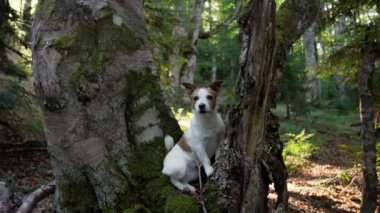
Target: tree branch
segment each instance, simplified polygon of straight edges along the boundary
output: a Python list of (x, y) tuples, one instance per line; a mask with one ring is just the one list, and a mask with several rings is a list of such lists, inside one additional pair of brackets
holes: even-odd
[(298, 40), (308, 27), (314, 22), (318, 12), (320, 1), (318, 0), (301, 0), (303, 1), (295, 0), (286, 0), (281, 6), (279, 10), (276, 15), (276, 38), (277, 46), (284, 49), (286, 53), (291, 47), (294, 42)]
[(38, 189), (32, 193), (25, 199), (20, 207), (17, 211), (17, 213), (30, 213), (37, 204), (40, 201), (49, 195), (54, 193), (56, 186), (55, 181), (52, 181), (46, 185), (42, 186)]
[(220, 23), (214, 28), (207, 32), (200, 32), (199, 37), (201, 39), (207, 39), (218, 33), (218, 32), (226, 27), (236, 19), (237, 19), (242, 9), (242, 0), (237, 0), (236, 3), (235, 9), (232, 15), (222, 22)]

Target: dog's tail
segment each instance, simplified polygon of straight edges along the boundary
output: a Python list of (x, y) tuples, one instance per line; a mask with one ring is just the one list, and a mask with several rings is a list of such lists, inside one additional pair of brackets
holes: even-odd
[(166, 135), (164, 139), (165, 145), (166, 150), (169, 151), (174, 147), (174, 140), (170, 135)]

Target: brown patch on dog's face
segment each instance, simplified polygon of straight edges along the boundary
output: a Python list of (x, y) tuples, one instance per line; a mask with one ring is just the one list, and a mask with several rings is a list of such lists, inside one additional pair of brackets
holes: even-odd
[(214, 90), (211, 88), (206, 88), (209, 93), (208, 97), (206, 98), (208, 98), (210, 102), (210, 106), (212, 110), (215, 110), (216, 106), (216, 104), (218, 93)]
[(198, 88), (193, 85), (188, 83), (184, 83), (183, 85), (184, 85), (188, 94), (192, 101), (194, 110), (199, 113), (207, 113), (216, 109), (216, 102), (222, 81), (214, 81), (210, 86), (206, 87), (202, 87)]
[(184, 136), (182, 136), (179, 142), (178, 143), (178, 144), (182, 149), (183, 150), (186, 152), (192, 152), (192, 150), (188, 143), (187, 142)]

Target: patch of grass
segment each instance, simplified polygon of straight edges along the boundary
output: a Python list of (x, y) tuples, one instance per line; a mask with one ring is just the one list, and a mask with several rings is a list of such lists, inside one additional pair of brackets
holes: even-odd
[(321, 109), (313, 108), (307, 115), (301, 116), (296, 117), (298, 118), (285, 119), (286, 115), (286, 106), (283, 104), (278, 104), (274, 112), (280, 119), (280, 133), (282, 134), (290, 132), (295, 133), (299, 132), (304, 128), (307, 132), (311, 132), (315, 133), (319, 128), (323, 127), (343, 133), (348, 133), (353, 131), (353, 128), (349, 125), (360, 121), (358, 112), (350, 112), (340, 113), (335, 109)]
[(338, 179), (342, 182), (346, 183), (346, 184), (350, 182), (352, 178), (351, 177), (349, 173), (347, 172), (349, 171), (344, 170), (342, 171), (340, 171), (337, 175)]

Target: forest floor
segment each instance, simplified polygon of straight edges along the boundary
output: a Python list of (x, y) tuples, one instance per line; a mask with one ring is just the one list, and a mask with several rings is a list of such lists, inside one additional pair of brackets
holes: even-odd
[[(342, 114), (332, 111), (326, 111), (316, 110), (311, 112), (306, 116), (302, 116), (289, 120), (284, 119), (285, 115), (284, 109), (280, 106), (276, 113), (280, 118), (280, 132), (282, 140), (285, 142), (284, 157), (288, 170), (289, 176), (288, 180), (289, 202), (290, 212), (359, 212), (361, 200), (362, 180), (362, 151), (359, 126), (353, 127), (350, 124), (356, 124), (360, 121), (358, 116), (354, 113)], [(273, 203), (275, 198), (274, 188), (271, 185), (269, 197)], [(305, 131), (302, 138), (302, 130)], [(378, 200), (378, 206), (380, 206), (380, 200)], [(296, 143), (291, 144), (291, 140)], [(295, 135), (289, 135), (290, 132)]]
[[(359, 212), (361, 199), (362, 173), (361, 167), (362, 157), (361, 145), (358, 127), (350, 127), (350, 124), (356, 123), (360, 120), (356, 114), (344, 115), (322, 111), (315, 111), (306, 116), (300, 116), (294, 119), (284, 120), (284, 109), (280, 106), (276, 113), (280, 117), (281, 125), (280, 132), (282, 139), (285, 143), (284, 157), (287, 165), (289, 174), (288, 183), (290, 212)], [(13, 206), (20, 205), (22, 198), (40, 186), (47, 183), (53, 179), (49, 157), (47, 151), (21, 152), (0, 154), (0, 176), (10, 181), (10, 185), (13, 192)], [(36, 213), (47, 212), (52, 212), (53, 195), (43, 201), (32, 211)], [(192, 116), (187, 114), (178, 119), (183, 127), (186, 128), (186, 122)], [(273, 187), (271, 185), (269, 198), (273, 206), (275, 195)], [(295, 143), (291, 144), (292, 139)]]

